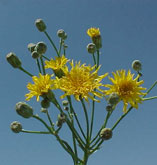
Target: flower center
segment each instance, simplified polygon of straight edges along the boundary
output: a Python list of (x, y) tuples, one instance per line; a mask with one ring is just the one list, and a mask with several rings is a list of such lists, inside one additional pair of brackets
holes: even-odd
[(129, 82), (124, 82), (126, 83), (122, 83), (119, 87), (119, 94), (121, 97), (125, 97), (130, 96), (133, 94), (133, 84)]

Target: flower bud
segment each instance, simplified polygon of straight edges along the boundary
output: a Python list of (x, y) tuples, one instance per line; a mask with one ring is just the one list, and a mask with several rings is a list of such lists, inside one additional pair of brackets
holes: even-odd
[(63, 124), (66, 120), (66, 116), (65, 115), (61, 113), (61, 114), (58, 115), (58, 121), (61, 121)]
[(69, 109), (69, 107), (65, 106), (64, 109), (66, 111), (70, 110)]
[(97, 49), (100, 49), (102, 46), (102, 40), (100, 35), (92, 37), (92, 40), (94, 44), (95, 44)]
[(6, 60), (7, 58), (8, 64), (9, 62), (11, 66), (12, 64), (12, 67), (16, 68), (20, 68), (22, 64), (19, 58), (12, 52), (10, 52), (10, 53), (6, 55)]
[(32, 54), (31, 54), (33, 59), (36, 59), (40, 57), (39, 53), (37, 51), (33, 51)]
[(140, 71), (142, 69), (142, 65), (140, 61), (138, 60), (134, 60), (132, 63), (132, 68), (136, 71)]
[(92, 43), (90, 43), (87, 45), (87, 49), (88, 53), (93, 54), (96, 52), (96, 45)]
[(63, 100), (62, 103), (63, 106), (67, 106), (69, 102), (67, 100)]
[(44, 32), (46, 30), (46, 26), (43, 20), (41, 19), (37, 19), (35, 22), (35, 24), (37, 28), (40, 32)]
[(42, 100), (41, 103), (42, 108), (49, 108), (50, 104), (49, 100), (45, 98), (45, 99)]
[(33, 43), (29, 43), (27, 47), (28, 47), (28, 50), (32, 53), (34, 50), (36, 46), (37, 45)]
[(21, 132), (22, 128), (21, 122), (20, 124), (18, 121), (13, 121), (15, 122), (12, 122), (10, 126), (11, 130), (15, 133), (17, 133)]
[(109, 128), (103, 128), (100, 133), (100, 137), (104, 140), (110, 140), (108, 139), (112, 138), (112, 130)]
[(106, 106), (106, 111), (111, 112), (113, 110), (113, 106), (109, 104), (109, 105)]
[(25, 118), (29, 118), (33, 116), (33, 111), (32, 107), (27, 104), (24, 102), (18, 102), (15, 107), (17, 113), (21, 116)]
[(63, 29), (61, 29), (57, 31), (57, 36), (60, 38), (64, 38), (66, 33), (65, 32)]
[(120, 99), (118, 95), (115, 93), (111, 93), (109, 96), (108, 100), (109, 104), (114, 105), (118, 103)]
[(56, 123), (57, 127), (62, 127), (62, 123), (63, 124), (61, 121), (57, 121)]
[(38, 42), (35, 48), (36, 51), (40, 54), (45, 54), (45, 53), (47, 49), (47, 47), (45, 43), (43, 42)]
[(46, 93), (45, 97), (46, 95), (46, 98), (48, 98), (50, 102), (53, 101), (55, 101), (55, 97), (54, 93), (50, 90)]

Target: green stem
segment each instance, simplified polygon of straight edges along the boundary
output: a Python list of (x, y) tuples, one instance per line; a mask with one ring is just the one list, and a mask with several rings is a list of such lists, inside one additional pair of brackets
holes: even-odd
[(49, 61), (50, 61), (50, 59), (43, 55), (42, 56), (42, 57)]
[(92, 104), (92, 112), (91, 119), (90, 132), (90, 136), (89, 134), (91, 140), (93, 128), (94, 119), (95, 107), (95, 101), (93, 99)]
[(51, 127), (55, 128), (54, 127), (54, 125), (49, 114), (48, 110), (47, 108), (46, 114), (50, 123)]
[(143, 98), (150, 93), (151, 90), (157, 85), (157, 81), (155, 81), (151, 87), (146, 91), (146, 95), (144, 96), (143, 97)]
[(100, 67), (99, 66), (99, 59), (100, 53), (98, 49), (97, 51), (97, 64), (96, 68)]
[(19, 69), (28, 75), (32, 77), (33, 75), (24, 69), (25, 68), (20, 67)]
[(152, 96), (154, 97), (144, 98), (142, 99), (143, 101), (155, 99), (157, 98), (157, 96)]
[(87, 140), (89, 140), (89, 121), (86, 107), (83, 99), (82, 98), (80, 99), (82, 104), (85, 115), (86, 120), (87, 132)]
[(28, 133), (41, 134), (51, 134), (51, 132), (38, 131), (34, 131), (26, 130), (22, 129), (21, 132)]
[(45, 68), (42, 56), (41, 55), (40, 59), (42, 67), (43, 73), (45, 75), (46, 75)]
[(94, 63), (94, 65), (96, 65), (96, 61), (94, 53), (92, 55)]
[(45, 30), (44, 33), (47, 37), (50, 42), (55, 50), (58, 56), (59, 57), (60, 57), (59, 53), (54, 43), (51, 38)]
[(68, 102), (69, 100), (70, 108), (70, 109), (74, 115), (75, 119), (82, 134), (85, 140), (86, 140), (86, 137), (80, 123), (77, 117), (77, 114), (76, 114), (72, 105), (71, 98), (70, 96), (67, 96)]
[(38, 68), (38, 69), (41, 74), (41, 68), (39, 63), (39, 59), (36, 60), (36, 61)]
[(63, 42), (63, 39), (61, 37), (60, 42), (58, 53), (60, 57), (60, 55)]

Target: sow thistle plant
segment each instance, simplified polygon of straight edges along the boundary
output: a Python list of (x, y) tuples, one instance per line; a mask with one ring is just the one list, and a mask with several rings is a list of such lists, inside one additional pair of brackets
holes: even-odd
[[(23, 132), (23, 133), (46, 134), (52, 134), (63, 148), (72, 158), (74, 165), (87, 165), (88, 159), (95, 151), (99, 150), (102, 144), (106, 141), (112, 138), (114, 130), (120, 122), (133, 108), (138, 109), (138, 104), (146, 100), (149, 100), (157, 98), (157, 96), (146, 98), (149, 92), (154, 88), (157, 83), (157, 80), (148, 90), (141, 86), (144, 82), (141, 78), (142, 74), (141, 72), (142, 66), (141, 62), (138, 60), (133, 61), (132, 67), (137, 73), (136, 77), (130, 70), (126, 70), (122, 69), (112, 72), (112, 75), (106, 73), (99, 75), (100, 66), (99, 63), (100, 48), (102, 47), (102, 40), (99, 28), (90, 28), (87, 30), (87, 34), (91, 39), (92, 43), (87, 44), (87, 50), (92, 56), (94, 65), (87, 65), (79, 61), (74, 61), (74, 59), (68, 59), (66, 53), (67, 45), (65, 44), (67, 37), (67, 35), (64, 30), (58, 30), (57, 34), (60, 40), (58, 49), (55, 44), (47, 32), (45, 23), (42, 19), (38, 19), (34, 22), (39, 31), (44, 33), (50, 42), (56, 53), (56, 56), (52, 56), (50, 60), (45, 54), (47, 50), (47, 45), (43, 42), (39, 42), (36, 44), (32, 43), (28, 44), (28, 49), (36, 63), (39, 71), (35, 76), (22, 67), (22, 61), (12, 52), (7, 55), (6, 58), (13, 68), (16, 68), (22, 71), (26, 74), (31, 77), (30, 81), (27, 85), (28, 92), (25, 96), (27, 102), (34, 97), (36, 97), (36, 101), (40, 102), (41, 110), (38, 114), (34, 114), (33, 108), (25, 102), (18, 102), (15, 107), (17, 113), (24, 118), (33, 118), (39, 121), (46, 127), (47, 131), (35, 131), (23, 129), (21, 124), (17, 121), (11, 122), (11, 130), (15, 133)], [(102, 108), (104, 105), (104, 115), (106, 112), (106, 116), (102, 122), (102, 124), (96, 134), (93, 133), (94, 121), (95, 114), (96, 104), (101, 102), (101, 100), (107, 100), (106, 108), (103, 102)], [(107, 128), (108, 121), (120, 102), (123, 102), (123, 113), (111, 128)], [(71, 130), (72, 143), (63, 139), (65, 138), (60, 135), (64, 124), (68, 126), (65, 128)], [(73, 105), (75, 101), (80, 103), (85, 117), (85, 123), (81, 123), (79, 119), (80, 118), (79, 110)], [(50, 104), (53, 104), (59, 117), (56, 119), (48, 112), (52, 111)], [(62, 91), (60, 98), (62, 101), (62, 106), (60, 103), (55, 94), (57, 90)], [(39, 113), (44, 113), (47, 117), (47, 122), (41, 118)], [(109, 84), (104, 84), (103, 80), (107, 80), (107, 76), (111, 83)], [(79, 157), (83, 151), (83, 158)]]

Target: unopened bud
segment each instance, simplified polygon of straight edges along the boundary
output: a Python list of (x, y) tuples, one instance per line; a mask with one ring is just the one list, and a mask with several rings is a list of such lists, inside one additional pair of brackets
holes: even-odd
[(10, 126), (11, 130), (15, 133), (17, 133), (21, 132), (22, 128), (21, 122), (20, 124), (18, 121), (13, 121), (15, 122), (12, 122)]
[(42, 100), (41, 103), (42, 108), (49, 108), (50, 104), (49, 100), (45, 98), (45, 99)]
[(60, 38), (64, 38), (66, 33), (65, 32), (63, 29), (61, 29), (57, 31), (57, 36)]
[(47, 49), (47, 47), (45, 43), (43, 42), (38, 42), (36, 45), (35, 50), (40, 54), (45, 54), (45, 53)]
[(140, 71), (142, 69), (142, 65), (140, 61), (138, 60), (134, 60), (132, 63), (132, 68), (136, 71)]
[(107, 105), (106, 107), (106, 111), (111, 112), (113, 110), (113, 106), (111, 105)]
[(70, 110), (69, 109), (69, 107), (65, 106), (64, 109), (66, 111)]
[(6, 55), (6, 58), (8, 62), (12, 67), (16, 68), (20, 68), (22, 64), (19, 58), (12, 52), (10, 52), (10, 53)]
[(90, 43), (87, 45), (87, 49), (88, 53), (93, 54), (96, 52), (96, 45), (92, 43)]
[(114, 105), (116, 105), (119, 101), (120, 100), (119, 96), (115, 93), (111, 93), (109, 96), (108, 100), (109, 104)]
[(36, 46), (37, 45), (33, 43), (29, 43), (27, 47), (28, 47), (28, 50), (32, 53), (34, 50)]
[(100, 137), (104, 140), (110, 140), (108, 139), (112, 138), (112, 130), (109, 128), (103, 128), (100, 133)]
[(43, 20), (41, 19), (37, 19), (35, 22), (35, 24), (37, 28), (40, 32), (44, 32), (46, 30), (46, 26)]
[(59, 114), (58, 117), (58, 121), (61, 121), (63, 124), (66, 120), (66, 116), (63, 114)]
[(33, 59), (38, 59), (40, 56), (38, 52), (37, 51), (33, 51), (32, 54), (31, 54)]
[(100, 49), (102, 46), (102, 40), (100, 35), (94, 37), (92, 37), (92, 40), (94, 44), (95, 44), (97, 49)]
[(63, 106), (67, 106), (69, 102), (67, 100), (63, 100), (62, 103)]
[(63, 122), (59, 121), (56, 122), (57, 127), (62, 127)]
[(24, 102), (18, 102), (15, 107), (17, 113), (21, 116), (25, 118), (29, 118), (33, 116), (33, 111), (32, 107), (27, 104)]
[(47, 113), (47, 108), (41, 108), (40, 112), (45, 113)]

